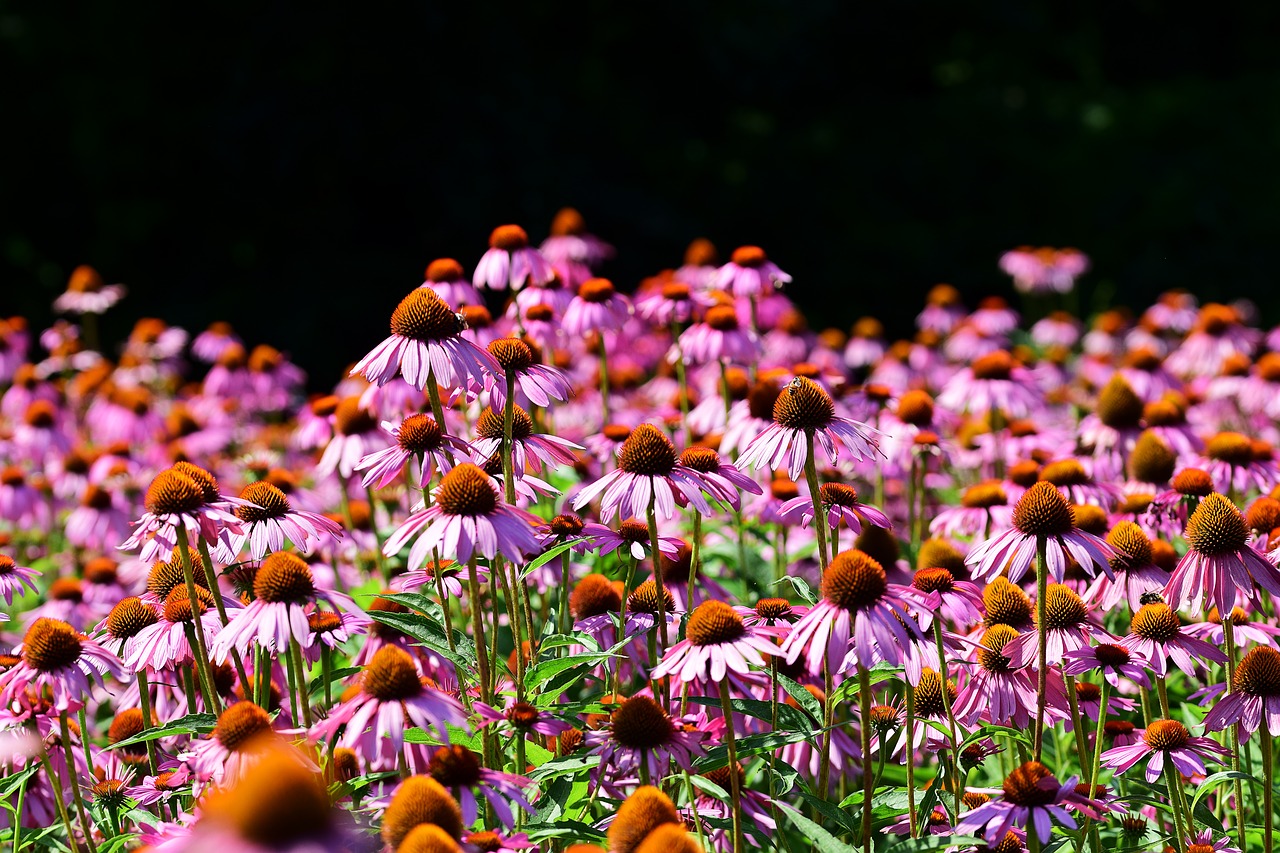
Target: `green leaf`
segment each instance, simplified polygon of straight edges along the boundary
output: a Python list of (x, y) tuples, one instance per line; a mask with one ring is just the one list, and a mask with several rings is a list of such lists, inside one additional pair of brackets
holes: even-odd
[(806, 688), (790, 678), (777, 672), (777, 681), (784, 689), (808, 715), (815, 724), (822, 725), (824, 718), (822, 708), (816, 697)]
[(857, 849), (841, 841), (830, 834), (825, 828), (806, 817), (793, 807), (784, 803), (776, 803), (779, 808), (794, 825), (811, 840), (814, 849), (822, 853), (857, 853)]
[(382, 596), (388, 599), (405, 605), (416, 612), (402, 613), (372, 610), (367, 614), (377, 621), (395, 629), (417, 641), (418, 643), (445, 658), (456, 666), (468, 671), (474, 671), (477, 665), (473, 641), (458, 631), (454, 632), (455, 653), (449, 646), (449, 640), (444, 628), (438, 621), (415, 610), (422, 609), (432, 604), (426, 597), (416, 593), (399, 593)]
[(13, 794), (33, 775), (39, 770), (41, 765), (37, 762), (33, 761), (23, 770), (0, 779), (0, 800), (6, 800)]
[(527, 564), (520, 574), (522, 579), (534, 571), (560, 556), (585, 540), (582, 536), (561, 543), (548, 550)]
[[(480, 735), (469, 733), (450, 724), (446, 724), (450, 745), (461, 747), (477, 753), (482, 752), (482, 741)], [(405, 743), (436, 745), (443, 745), (434, 729), (428, 730), (416, 727), (405, 730), (404, 739)]]
[(528, 775), (531, 780), (539, 781), (566, 774), (571, 775), (583, 770), (596, 767), (600, 762), (599, 755), (572, 754), (566, 756), (555, 758), (539, 766)]
[(926, 851), (973, 845), (978, 846), (984, 845), (985, 841), (978, 837), (963, 835), (932, 835), (926, 834), (914, 839), (909, 838), (888, 848), (884, 853), (917, 853), (917, 851)]
[[(780, 702), (777, 704), (778, 730), (805, 731), (822, 725), (821, 721), (812, 721), (800, 710)], [(760, 720), (771, 721), (773, 706), (768, 702), (760, 700), (732, 699), (731, 704), (735, 711)], [(690, 703), (719, 708), (722, 700), (703, 697), (689, 697)]]
[(812, 590), (804, 579), (797, 577), (789, 576), (786, 576), (774, 582), (772, 586), (779, 586), (784, 583), (789, 583), (792, 588), (793, 594), (799, 597), (807, 604), (811, 606), (817, 604), (817, 599)]
[(1197, 808), (1204, 796), (1219, 785), (1226, 781), (1238, 779), (1245, 783), (1262, 786), (1260, 781), (1242, 772), (1229, 770), (1225, 770), (1209, 775), (1197, 788), (1191, 802), (1192, 812), (1196, 813)]
[[(738, 759), (746, 756), (769, 753), (783, 746), (807, 740), (818, 735), (822, 729), (811, 732), (777, 732), (752, 735), (738, 740), (736, 744)], [(721, 744), (712, 749), (695, 763), (695, 771), (702, 772), (727, 766), (728, 762), (727, 745)]]
[[(581, 670), (577, 677), (583, 677), (598, 664), (616, 656), (607, 652), (599, 652), (541, 661), (525, 673), (525, 686), (527, 690), (535, 691), (540, 687), (544, 687), (556, 676), (571, 670)], [(560, 685), (561, 689), (568, 685)]]
[(114, 743), (109, 748), (114, 749), (155, 740), (159, 738), (178, 735), (205, 734), (213, 731), (216, 725), (216, 719), (213, 714), (205, 713), (199, 713), (188, 715), (165, 725), (154, 728), (135, 736)]

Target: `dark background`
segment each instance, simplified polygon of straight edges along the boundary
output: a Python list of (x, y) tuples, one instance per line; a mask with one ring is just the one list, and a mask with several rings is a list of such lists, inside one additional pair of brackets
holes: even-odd
[(265, 2), (64, 5), (0, 2), (0, 157), (0, 312), (24, 312), (43, 324), (73, 265), (90, 262), (131, 293), (107, 318), (108, 332), (123, 333), (138, 316), (154, 315), (196, 329), (229, 318), (250, 343), (267, 341), (289, 350), (321, 386), (383, 337), (390, 311), (432, 258), (451, 254), (472, 269), (493, 226), (514, 220), (540, 241), (556, 209), (571, 203), (620, 253), (605, 273), (627, 290), (642, 276), (679, 263), (688, 240), (707, 235), (726, 252), (741, 243), (760, 243), (795, 279), (793, 294), (823, 326), (875, 313), (905, 334), (928, 286), (953, 282), (970, 296), (1009, 290), (995, 263), (1003, 250), (1023, 243), (1078, 246), (1095, 260), (1083, 294), (1140, 305), (1162, 289), (1184, 286), (1207, 298), (1253, 297), (1273, 323), (1280, 135), (1280, 6), (1263, 2), (1196, 4), (1180, 14), (1166, 3), (948, 2), (849, 3), (740, 0), (666, 6), (643, 3), (434, 3), (304, 8)]

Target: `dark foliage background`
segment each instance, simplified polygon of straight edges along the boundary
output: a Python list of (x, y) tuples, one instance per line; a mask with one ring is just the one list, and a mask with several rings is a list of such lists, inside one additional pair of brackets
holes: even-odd
[(1095, 259), (1085, 292), (1138, 305), (1169, 286), (1191, 288), (1204, 297), (1252, 296), (1277, 320), (1271, 287), (1280, 183), (1276, 4), (1220, 2), (1179, 13), (1166, 3), (942, 2), (849, 3), (736, 0), (673, 5), (559, 2), (300, 5), (232, 0), (218, 4), (17, 3), (0, 1), (0, 79), (5, 80), (0, 148), (0, 312), (26, 312), (41, 323), (74, 264), (88, 262), (131, 291), (107, 323), (122, 334), (137, 316), (154, 315), (194, 328), (229, 318), (251, 343), (268, 341), (288, 350), (323, 384), (382, 337), (390, 310), (437, 255), (478, 260), (491, 226), (515, 220), (540, 239), (557, 207), (574, 204), (621, 253), (606, 273), (624, 287), (679, 260), (690, 237), (710, 236), (722, 249), (757, 241), (795, 278), (794, 294), (824, 326), (875, 312), (903, 334), (928, 286), (946, 279), (972, 294), (1007, 288), (994, 263), (1004, 249), (1023, 243), (1079, 246)]

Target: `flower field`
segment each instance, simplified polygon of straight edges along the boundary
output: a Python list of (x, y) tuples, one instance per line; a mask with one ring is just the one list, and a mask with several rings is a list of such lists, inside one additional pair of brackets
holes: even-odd
[(241, 340), (230, 317), (193, 332), (140, 316), (126, 341), (100, 340), (99, 316), (133, 310), (125, 287), (81, 266), (53, 305), (62, 318), (43, 330), (16, 316), (0, 321), (0, 847), (18, 850), (331, 853), (816, 851), (1274, 851), (1274, 736), (1280, 735), (1280, 329), (1262, 329), (1251, 303), (1202, 304), (1189, 292), (1085, 317), (1068, 309), (1089, 259), (1076, 249), (1018, 248), (998, 259), (1021, 304), (990, 296), (971, 307), (948, 284), (929, 289), (911, 339), (890, 341), (878, 319), (815, 331), (787, 294), (791, 277), (755, 245), (721, 257), (705, 239), (690, 244), (682, 264), (625, 289), (597, 275), (615, 251), (566, 208), (539, 247), (516, 224), (496, 228), (479, 260), (434, 259), (378, 329), (358, 330), (347, 376), (313, 377), (268, 343)]

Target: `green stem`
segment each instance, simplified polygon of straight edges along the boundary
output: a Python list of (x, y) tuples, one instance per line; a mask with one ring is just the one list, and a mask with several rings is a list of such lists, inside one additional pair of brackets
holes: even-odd
[(447, 432), (444, 413), (438, 387), (436, 383), (433, 370), (429, 370), (425, 385), (433, 417), (441, 430)]
[[(1228, 694), (1235, 692), (1236, 655), (1237, 651), (1234, 635), (1234, 624), (1229, 613), (1222, 621), (1227, 658), (1227, 688)], [(1247, 849), (1244, 822), (1241, 816), (1244, 812), (1244, 798), (1242, 781), (1238, 774), (1233, 780), (1233, 791), (1236, 807), (1234, 819), (1239, 848), (1243, 851)], [(1230, 726), (1229, 747), (1231, 751), (1230, 769), (1240, 774), (1239, 723)]]
[[(915, 802), (914, 755), (915, 709), (915, 691), (911, 684), (907, 683), (905, 689), (906, 715), (906, 738), (905, 755), (907, 784), (908, 816), (911, 838), (918, 838), (918, 832)], [(943, 675), (943, 693), (946, 693), (945, 675)], [(882, 744), (882, 761), (884, 749)]]
[(1266, 720), (1259, 728), (1261, 739), (1261, 745), (1263, 769), (1263, 784), (1264, 850), (1274, 850), (1273, 843), (1273, 789), (1274, 785), (1273, 772), (1273, 752), (1272, 737)]
[(1046, 618), (1047, 596), (1047, 540), (1045, 536), (1037, 535), (1037, 562), (1036, 566), (1037, 596), (1038, 673), (1037, 678), (1037, 703), (1036, 724), (1034, 740), (1034, 761), (1041, 761), (1043, 743), (1045, 710), (1047, 689), (1046, 637), (1047, 629)]
[(725, 719), (725, 740), (728, 756), (728, 773), (731, 785), (733, 838), (733, 852), (738, 853), (742, 848), (742, 827), (741, 782), (739, 778), (734, 719), (728, 680), (727, 677), (719, 683), (722, 706)]
[(298, 690), (298, 701), (302, 711), (302, 718), (305, 726), (309, 729), (312, 724), (309, 687), (306, 669), (300, 645), (294, 638), (289, 644), (289, 653), (295, 670)]
[(690, 571), (687, 589), (686, 604), (686, 610), (693, 611), (693, 598), (695, 583), (699, 569), (701, 544), (702, 517), (700, 511), (695, 508), (693, 512), (693, 525), (690, 562)]
[(943, 684), (942, 695), (946, 715), (950, 731), (952, 750), (952, 762), (954, 809), (953, 818), (958, 818), (963, 803), (963, 787), (960, 783), (960, 741), (949, 688), (948, 664), (945, 649), (943, 631), (940, 614), (935, 614), (933, 618), (934, 639), (938, 654), (939, 672)]
[[(651, 496), (647, 513), (647, 521), (652, 550), (653, 578), (655, 585), (655, 593), (660, 606), (664, 597), (662, 592), (665, 588), (663, 576), (662, 558), (659, 548), (660, 544), (655, 511), (656, 498)], [(665, 652), (666, 634), (666, 624), (665, 613), (659, 613), (652, 631), (657, 634), (658, 652)], [(657, 660), (650, 660), (650, 669), (656, 666)]]
[(1088, 760), (1087, 742), (1084, 730), (1084, 717), (1080, 711), (1075, 679), (1073, 675), (1065, 675), (1065, 681), (1070, 713), (1072, 718), (1074, 738), (1076, 743), (1078, 764), (1083, 775), (1086, 769)]
[(188, 635), (193, 641), (202, 689), (205, 695), (206, 709), (218, 716), (221, 712), (221, 705), (215, 689), (202, 628), (199, 624), (199, 616), (203, 607), (196, 592), (193, 568), (185, 526), (178, 528), (178, 546), (182, 563), (184, 580), (192, 614), (191, 630)]
[[(224, 627), (228, 624), (229, 620), (224, 601), (207, 543), (201, 537), (198, 541), (198, 548), (202, 559), (205, 577), (219, 614), (220, 621)], [(230, 654), (240, 684), (247, 692), (248, 678), (239, 651), (232, 647)]]
[(1183, 853), (1186, 832), (1180, 797), (1178, 795), (1179, 783), (1172, 762), (1166, 760), (1165, 769), (1165, 777), (1170, 802), (1174, 815), (1176, 836), (1174, 846), (1175, 853)]
[(684, 443), (687, 448), (691, 443), (691, 434), (688, 421), (689, 407), (688, 385), (682, 350), (679, 340), (680, 330), (678, 321), (673, 318), (671, 325), (671, 331), (673, 346), (676, 352), (675, 369), (679, 390), (679, 400), (684, 436)]
[[(81, 794), (79, 781), (76, 777), (74, 755), (71, 743), (71, 737), (67, 712), (63, 711), (59, 715), (62, 743), (64, 750), (68, 777), (67, 781), (72, 790), (73, 798), (84, 832), (86, 844), (91, 853), (96, 853), (96, 846), (93, 839), (93, 833), (94, 825), (90, 820)], [(89, 769), (90, 774), (92, 770), (92, 764)]]
[[(57, 811), (67, 834), (67, 840), (68, 848), (75, 853), (78, 849), (75, 839), (73, 824), (62, 794), (62, 786), (53, 768), (47, 749), (41, 751), (41, 758), (48, 781), (54, 798)], [(18, 818), (22, 815), (19, 811)]]
[(872, 853), (872, 802), (874, 790), (874, 781), (866, 766), (870, 754), (871, 736), (871, 693), (870, 674), (866, 667), (859, 662), (858, 669), (861, 720), (861, 741), (863, 760), (863, 795), (861, 819), (863, 848), (865, 853)]
[(366, 491), (370, 514), (370, 528), (374, 535), (376, 545), (375, 554), (375, 562), (385, 582), (389, 584), (391, 579), (390, 570), (386, 557), (383, 552), (383, 539), (377, 523), (377, 504), (373, 488), (369, 486)]
[(814, 437), (812, 431), (806, 431), (805, 436), (807, 448), (807, 454), (805, 464), (805, 476), (810, 491), (814, 514), (813, 523), (817, 538), (819, 555), (823, 573), (830, 560), (826, 538), (826, 521), (822, 511), (820, 485), (817, 474), (815, 458)]
[(513, 430), (515, 405), (514, 398), (516, 379), (513, 372), (508, 372), (506, 379), (506, 396), (504, 404), (503, 419), (502, 461), (504, 487), (504, 498), (507, 504), (515, 504), (516, 498), (514, 479), (514, 460), (513, 455), (514, 447)]

